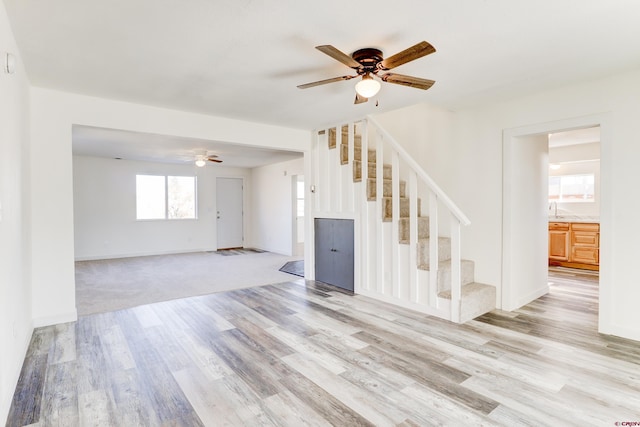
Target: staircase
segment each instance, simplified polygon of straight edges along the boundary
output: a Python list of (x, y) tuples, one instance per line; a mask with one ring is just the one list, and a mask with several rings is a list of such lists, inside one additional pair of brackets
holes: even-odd
[[(327, 163), (337, 156), (338, 170), (348, 170), (353, 189), (345, 189), (347, 179), (332, 182), (341, 195), (350, 194), (354, 197), (353, 210), (360, 216), (361, 236), (361, 251), (360, 264), (355, 270), (363, 272), (355, 292), (460, 323), (466, 322), (495, 308), (496, 291), (494, 286), (474, 282), (474, 261), (460, 259), (460, 224), (469, 222), (428, 176), (385, 131), (378, 126), (371, 117), (364, 121), (318, 132), (318, 151), (325, 149), (320, 145), (325, 142)], [(445, 208), (453, 207), (450, 233), (439, 231), (438, 216), (444, 202)], [(428, 215), (423, 215), (423, 204), (428, 207)], [(427, 199), (426, 204), (419, 195)], [(363, 151), (367, 156), (363, 161)]]

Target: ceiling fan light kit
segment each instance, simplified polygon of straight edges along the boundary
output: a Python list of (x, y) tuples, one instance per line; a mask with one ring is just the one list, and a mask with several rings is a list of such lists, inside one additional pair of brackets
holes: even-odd
[(378, 48), (366, 48), (357, 50), (350, 56), (330, 45), (315, 46), (317, 49), (336, 60), (355, 70), (357, 75), (347, 75), (318, 81), (297, 86), (303, 89), (354, 78), (360, 76), (363, 78), (355, 85), (356, 96), (354, 104), (366, 103), (369, 98), (375, 96), (380, 89), (381, 83), (373, 77), (376, 77), (385, 82), (426, 90), (433, 85), (435, 81), (416, 77), (390, 73), (378, 74), (435, 52), (435, 48), (425, 40), (386, 59)]
[(195, 165), (198, 167), (204, 167), (206, 165), (206, 161), (202, 158), (198, 158), (197, 160), (196, 158)]
[(355, 89), (357, 93), (361, 96), (365, 98), (370, 98), (374, 96), (380, 91), (381, 85), (378, 81), (373, 79), (370, 74), (367, 74), (362, 77), (362, 80), (355, 85)]

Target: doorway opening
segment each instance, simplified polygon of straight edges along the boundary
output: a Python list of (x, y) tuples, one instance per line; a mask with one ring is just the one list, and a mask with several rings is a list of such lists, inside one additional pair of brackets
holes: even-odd
[(549, 134), (548, 141), (549, 177), (548, 182), (549, 222), (548, 247), (549, 269), (548, 281), (551, 296), (566, 297), (586, 312), (591, 311), (598, 313), (599, 262), (600, 248), (600, 205), (602, 189), (600, 182), (600, 126), (590, 127)]
[[(503, 277), (499, 300), (502, 310), (512, 311), (550, 292), (549, 274), (550, 222), (566, 223), (574, 218), (578, 224), (575, 234), (567, 233), (567, 237), (579, 245), (577, 249), (566, 248), (566, 256), (570, 259), (585, 260), (590, 252), (592, 261), (595, 255), (600, 271), (600, 284), (597, 291), (597, 296), (600, 302), (598, 314), (600, 330), (607, 327), (607, 320), (610, 316), (606, 302), (610, 299), (610, 287), (611, 275), (607, 267), (610, 262), (610, 251), (605, 250), (608, 246), (607, 231), (611, 218), (609, 199), (609, 180), (606, 172), (610, 169), (610, 121), (607, 115), (595, 115), (504, 130), (503, 139)], [(597, 154), (588, 160), (598, 160), (598, 170), (591, 185), (591, 178), (577, 177), (568, 180), (564, 189), (557, 188), (563, 184), (550, 173), (550, 166), (554, 164), (554, 150), (550, 148), (549, 135), (571, 131), (583, 130), (589, 128), (595, 128), (601, 132), (599, 141), (591, 141), (591, 150)], [(590, 191), (598, 192), (598, 202), (573, 202), (573, 207), (567, 208), (567, 199), (581, 197), (585, 200), (596, 197)], [(582, 228), (588, 223), (597, 224), (598, 230), (589, 237)], [(573, 168), (584, 167), (575, 162), (567, 158), (563, 163)], [(597, 240), (598, 248), (588, 248), (589, 243), (586, 239)], [(579, 186), (584, 191), (578, 197), (576, 190)], [(566, 155), (572, 149), (562, 149)], [(576, 172), (568, 175), (588, 175)], [(602, 162), (602, 173), (600, 173), (600, 158)]]
[(574, 268), (581, 270), (599, 271), (599, 238), (601, 187), (600, 182), (600, 126), (585, 128), (549, 134), (549, 177), (548, 181), (549, 223), (549, 265), (554, 266)]

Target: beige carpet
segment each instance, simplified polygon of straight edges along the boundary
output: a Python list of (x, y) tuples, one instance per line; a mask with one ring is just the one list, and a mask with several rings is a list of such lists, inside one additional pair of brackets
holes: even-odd
[(76, 303), (79, 316), (117, 310), (145, 304), (242, 288), (298, 280), (295, 276), (279, 271), (285, 263), (299, 258), (289, 257), (268, 252), (247, 252), (240, 254), (228, 255), (206, 252), (126, 258), (105, 260), (79, 261), (75, 263), (76, 291)]

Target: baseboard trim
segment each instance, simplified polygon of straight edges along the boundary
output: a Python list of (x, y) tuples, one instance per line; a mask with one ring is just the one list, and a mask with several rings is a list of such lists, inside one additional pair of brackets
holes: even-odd
[(72, 312), (64, 313), (51, 316), (46, 316), (35, 318), (33, 320), (33, 327), (36, 328), (64, 323), (74, 322), (78, 320), (77, 310), (74, 309)]
[(115, 259), (128, 258), (149, 256), (166, 255), (178, 254), (185, 253), (208, 252), (216, 251), (217, 249), (214, 247), (210, 248), (200, 249), (174, 250), (145, 252), (134, 253), (114, 254), (103, 255), (81, 256), (75, 257), (73, 261), (89, 261), (111, 259)]
[(400, 299), (383, 295), (377, 292), (359, 289), (355, 289), (355, 294), (360, 295), (396, 306), (447, 320), (450, 318), (450, 309), (449, 311), (450, 301), (442, 301), (443, 305), (447, 305), (447, 308), (438, 309), (426, 305)]
[(507, 311), (512, 311), (517, 309), (535, 300), (548, 293), (550, 289), (549, 285), (545, 285), (540, 288), (517, 300), (509, 307), (504, 310)]
[(640, 330), (636, 329), (631, 329), (627, 327), (623, 327), (615, 325), (606, 325), (600, 324), (598, 332), (602, 334), (616, 336), (622, 338), (640, 341)]

